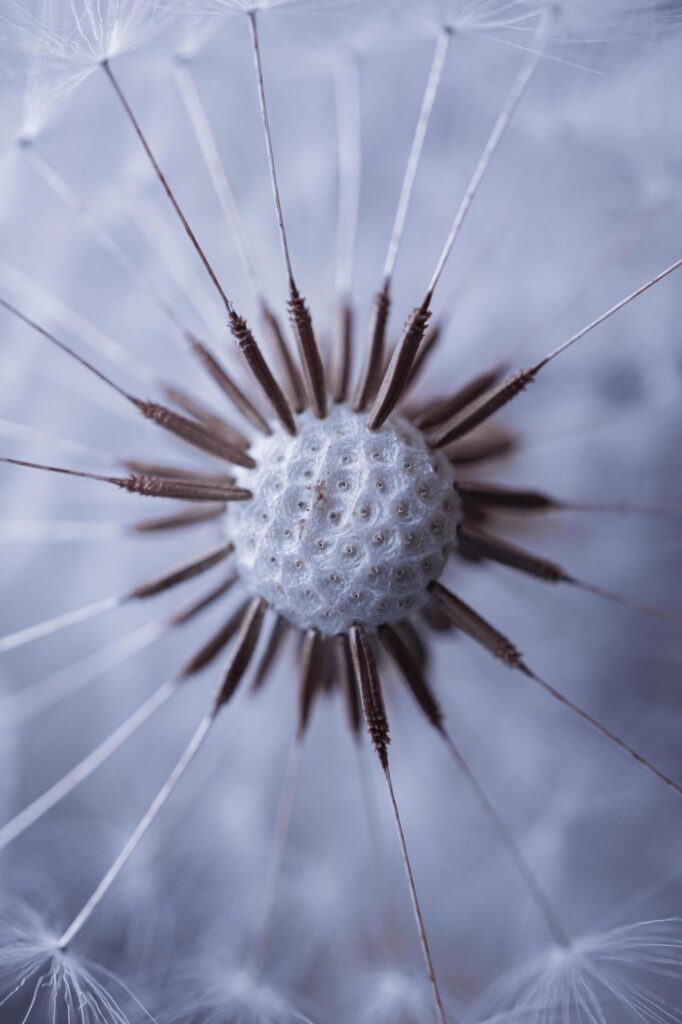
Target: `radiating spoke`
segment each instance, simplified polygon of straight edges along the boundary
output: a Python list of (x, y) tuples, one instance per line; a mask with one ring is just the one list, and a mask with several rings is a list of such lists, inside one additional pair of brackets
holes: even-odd
[(433, 582), (428, 588), (454, 624), (476, 642), (509, 667), (518, 671), (534, 683), (556, 702), (560, 703), (633, 760), (639, 764), (677, 794), (682, 796), (682, 786), (665, 773), (593, 716), (528, 667), (518, 650), (512, 642), (476, 612), (439, 583)]
[(367, 730), (381, 766), (397, 831), (416, 924), (427, 974), (432, 991), (436, 1013), (439, 1024), (446, 1024), (446, 1016), (436, 975), (425, 925), (418, 896), (402, 823), (390, 772), (388, 756), (389, 730), (381, 686), (374, 657), (366, 634), (362, 626), (352, 626), (349, 635), (354, 671), (361, 698)]

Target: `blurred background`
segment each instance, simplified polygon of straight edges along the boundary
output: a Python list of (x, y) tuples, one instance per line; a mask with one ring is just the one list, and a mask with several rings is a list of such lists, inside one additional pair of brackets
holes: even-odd
[[(546, 38), (536, 41), (539, 4), (516, 2), (281, 4), (258, 13), (271, 123), (293, 263), (321, 338), (328, 345), (337, 325), (336, 263), (339, 180), (336, 86), (357, 72), (362, 172), (353, 274), (357, 340), (364, 340), (438, 30), (448, 23), (454, 30), (396, 266), (391, 337), (422, 296), (462, 194), (528, 48), (544, 54), (465, 223), (433, 305), (446, 335), (418, 386), (423, 400), (445, 393), (500, 358), (529, 364), (680, 256), (680, 4), (564, 3)], [(297, 677), (292, 643), (257, 698), (243, 691), (77, 947), (126, 981), (158, 1021), (318, 1021), (417, 1024), (432, 1019), (399, 853), (379, 773), (366, 743), (358, 755), (338, 698), (320, 701), (304, 745), (264, 974), (254, 981), (251, 953), (262, 923), (279, 803), (294, 743)], [(245, 387), (249, 380), (206, 280), (103, 74), (95, 69), (75, 88), (63, 89), (62, 62), (39, 47), (33, 18), (56, 17), (52, 5), (1, 2), (3, 146), (0, 168), (0, 292), (138, 394), (158, 375), (200, 395), (219, 412), (222, 400), (159, 311), (158, 295), (217, 350)], [(431, 676), (452, 732), (575, 939), (627, 924), (680, 915), (682, 810), (676, 797), (585, 726), (460, 636), (429, 634)], [(680, 283), (673, 275), (559, 358), (501, 417), (519, 439), (519, 451), (478, 471), (479, 478), (545, 490), (568, 500), (682, 505)], [(246, 19), (229, 3), (123, 4), (139, 13), (140, 43), (111, 63), (169, 180), (237, 309), (256, 327), (259, 313), (178, 91), (177, 73), (191, 75), (216, 139), (268, 300), (285, 320), (286, 285), (274, 216)], [(513, 966), (550, 948), (544, 924), (460, 773), (398, 679), (386, 674), (393, 772), (436, 965), (453, 1017), (474, 1021), (515, 1009), (513, 985), (497, 998), (495, 984)], [(114, 611), (0, 656), (0, 806), (4, 822), (46, 789), (124, 721), (244, 597), (236, 592), (197, 621), (157, 637), (153, 625), (206, 586), (199, 580), (182, 592)], [(552, 587), (504, 568), (451, 561), (446, 583), (514, 640), (531, 665), (675, 778), (682, 778), (679, 629), (571, 588)], [(136, 498), (102, 485), (0, 466), (0, 634), (119, 593), (217, 542), (219, 525), (160, 535), (128, 535), (118, 528), (151, 510)], [(220, 667), (193, 682), (72, 795), (0, 854), (2, 894), (26, 901), (57, 929), (73, 916), (125, 842), (206, 709)], [(0, 315), (0, 454), (109, 473), (116, 457), (177, 462), (177, 447), (75, 364), (5, 312)], [(680, 517), (578, 511), (511, 522), (511, 537), (593, 583), (680, 613)], [(565, 988), (538, 987), (514, 1019), (680, 1020), (679, 944), (671, 947), (669, 969), (646, 978), (651, 1004), (602, 996), (603, 1016), (587, 1017)], [(42, 710), (21, 694), (45, 679), (65, 695)], [(113, 239), (130, 262), (127, 272), (104, 239)]]

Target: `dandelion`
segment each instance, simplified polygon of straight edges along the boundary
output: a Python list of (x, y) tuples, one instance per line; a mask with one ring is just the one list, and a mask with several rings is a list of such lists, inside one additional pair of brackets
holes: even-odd
[(524, 1020), (545, 1020), (548, 1015), (558, 1020), (589, 1019), (605, 1022), (614, 1014), (626, 1013), (644, 1021), (676, 1020), (675, 1012), (649, 985), (652, 977), (673, 978), (679, 969), (680, 957), (679, 922), (666, 920), (616, 928), (602, 934), (583, 936), (567, 949), (557, 949), (535, 961), (513, 970), (496, 984), (496, 994), (490, 993), (491, 1001), (498, 999)]
[[(682, 619), (676, 608), (605, 582), (609, 541), (597, 543), (600, 560), (561, 558), (534, 545), (570, 519), (675, 523), (680, 510), (635, 486), (605, 499), (571, 494), (568, 476), (555, 494), (551, 482), (499, 477), (498, 468), (519, 443), (499, 414), (529, 408), (528, 452), (548, 428), (531, 411), (554, 374), (565, 390), (545, 416), (549, 423), (574, 383), (560, 369), (599, 349), (598, 334), (669, 297), (682, 257), (663, 243), (643, 255), (638, 281), (623, 274), (578, 323), (525, 359), (524, 345), (481, 359), (469, 374), (453, 358), (438, 385), (451, 314), (443, 283), (491, 184), (523, 110), (547, 66), (578, 74), (581, 67), (551, 55), (563, 10), (518, 2), (428, 5), (427, 22), (436, 27), (404, 156), (389, 163), (394, 191), (377, 288), (360, 251), (371, 229), (363, 201), (367, 79), (380, 57), (354, 44), (362, 14), (330, 50), (318, 144), (333, 148), (337, 197), (324, 267), (301, 256), (301, 238), (314, 232), (311, 200), (292, 198), (307, 119), (295, 112), (283, 133), (276, 125), (282, 98), (272, 86), (266, 3), (213, 2), (171, 6), (180, 22), (167, 38), (168, 60), (145, 62), (149, 43), (168, 23), (156, 4), (84, 2), (7, 15), (19, 46), (57, 69), (77, 108), (90, 85), (108, 103), (101, 144), (135, 148), (134, 177), (146, 183), (133, 217), (116, 219), (50, 155), (46, 133), (15, 133), (16, 159), (26, 162), (66, 235), (116, 269), (121, 308), (104, 319), (86, 268), (75, 290), (47, 287), (16, 250), (0, 266), (0, 305), (14, 346), (30, 338), (56, 381), (70, 372), (108, 424), (76, 440), (54, 434), (28, 384), (30, 423), (6, 419), (1, 431), (22, 447), (0, 458), (9, 479), (42, 480), (70, 508), (69, 493), (102, 495), (89, 518), (7, 516), (3, 539), (39, 541), (39, 567), (27, 561), (27, 596), (0, 635), (0, 655), (8, 666), (41, 667), (1, 699), (9, 730), (29, 739), (60, 721), (74, 741), (67, 760), (52, 736), (45, 761), (57, 767), (0, 825), (0, 850), (14, 871), (12, 853), (81, 800), (80, 843), (93, 862), (68, 890), (69, 912), (54, 931), (23, 909), (9, 917), (0, 955), (1, 1003), (24, 1024), (41, 1019), (120, 1022), (147, 1011), (120, 979), (135, 961), (151, 976), (137, 902), (150, 918), (163, 887), (164, 937), (187, 992), (158, 1001), (160, 1014), (183, 1020), (305, 1021), (336, 1006), (350, 1020), (455, 1020), (455, 1007), (605, 1020), (610, 1005), (650, 1020), (672, 1019), (666, 992), (640, 987), (637, 973), (679, 977), (676, 923), (592, 932), (576, 926), (563, 885), (561, 862), (600, 769), (662, 799), (682, 795), (680, 774), (623, 724), (627, 693), (608, 703), (580, 679), (578, 649), (547, 662), (520, 651), (526, 583), (540, 582), (669, 630)], [(505, 75), (472, 145), (459, 189), (452, 188), (452, 125), (442, 129), (454, 69), (499, 32), (522, 42), (502, 49)], [(483, 717), (481, 696), (447, 694), (432, 664), (455, 644), (508, 671), (509, 692), (486, 710), (485, 758), (472, 755), (466, 720)], [(542, 943), (542, 953), (493, 985), (491, 1001), (477, 1003), (498, 958), (495, 904), (483, 895), (501, 866)], [(145, 92), (153, 70), (185, 116), (194, 169), (187, 182), (177, 172), (178, 136), (162, 145), (122, 54), (141, 47)], [(541, 800), (546, 819), (530, 831), (490, 784), (491, 766), (505, 764)], [(447, 171), (431, 197), (438, 211), (428, 231), (411, 229), (435, 137), (447, 141)], [(45, 582), (56, 569), (66, 540), (82, 553), (66, 607), (43, 612)], [(516, 590), (489, 614), (466, 575), (484, 565), (514, 572)], [(249, 218), (231, 162), (244, 156), (247, 102), (259, 131), (249, 140), (248, 180), (260, 155), (263, 184)], [(571, 770), (560, 784), (545, 779), (548, 748), (527, 723), (542, 707), (551, 744), (568, 742)], [(215, 105), (240, 62), (239, 120), (228, 128), (215, 115)], [(255, 224), (267, 209), (279, 268), (265, 274)], [(219, 936), (195, 972), (187, 967), (189, 937), (209, 928)], [(565, 646), (569, 596), (535, 633)], [(453, 785), (495, 847), (466, 843), (465, 813), (453, 806)], [(124, 836), (112, 855), (92, 810), (118, 820)], [(40, 899), (56, 861), (47, 844), (30, 888)], [(220, 52), (217, 92), (205, 91), (199, 76), (212, 59), (215, 32)], [(131, 494), (161, 508), (136, 518), (116, 518)], [(325, 847), (349, 802), (353, 814), (333, 859)], [(79, 945), (96, 934), (101, 969), (78, 957)], [(457, 825), (456, 874), (438, 840)], [(126, 757), (129, 765), (126, 799), (108, 779)], [(437, 796), (432, 774), (438, 750), (451, 771)], [(110, 695), (110, 675), (135, 684), (134, 699)], [(511, 290), (543, 287), (524, 263)], [(199, 29), (183, 15), (240, 14)], [(345, 761), (329, 741), (337, 721), (344, 723)], [(179, 555), (161, 567), (150, 551), (162, 544)], [(141, 882), (127, 902), (122, 891), (136, 863)], [(170, 272), (168, 281), (144, 261), (145, 246)], [(468, 325), (479, 338), (489, 293)], [(166, 241), (171, 224), (186, 246), (182, 257)], [(397, 333), (391, 316), (395, 305), (412, 310)], [(314, 299), (324, 277), (332, 317)], [(300, 38), (286, 48), (288, 59), (305, 60)], [(291, 647), (297, 662), (298, 696), (291, 696)], [(65, 664), (39, 652), (64, 650), (74, 642)], [(608, 278), (613, 246), (595, 264)], [(392, 822), (395, 846), (386, 845), (384, 817)], [(518, 701), (516, 729), (503, 700)], [(618, 860), (611, 850), (601, 862), (607, 874)], [(125, 922), (114, 915), (117, 895), (126, 908)], [(372, 304), (366, 333), (358, 310)], [(526, 302), (516, 303), (515, 319), (526, 321)], [(491, 245), (502, 245), (496, 212)], [(437, 862), (425, 881), (424, 856)], [(375, 756), (367, 764), (363, 731)], [(424, 974), (413, 979), (418, 950)], [(483, 660), (474, 677), (488, 683)], [(131, 242), (133, 221), (144, 245)]]
[(2, 955), (0, 959), (0, 977), (6, 986), (12, 986), (0, 1002), (0, 1008), (17, 1007), (15, 1019), (22, 1022), (37, 1019), (72, 1020), (84, 1024), (128, 1024), (125, 1003), (139, 1011), (143, 1008), (122, 985), (120, 1003), (111, 994), (111, 978), (102, 983), (97, 976), (106, 974), (74, 956), (60, 951), (48, 927), (28, 907), (14, 907), (10, 918), (3, 915), (0, 921), (2, 940)]

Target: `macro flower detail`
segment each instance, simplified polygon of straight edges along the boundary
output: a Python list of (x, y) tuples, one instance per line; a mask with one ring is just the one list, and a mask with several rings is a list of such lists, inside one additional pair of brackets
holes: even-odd
[[(638, 787), (667, 807), (658, 822), (673, 836), (682, 773), (652, 741), (671, 725), (642, 697), (644, 734), (631, 727), (625, 684), (603, 699), (580, 650), (591, 625), (570, 595), (661, 631), (681, 625), (682, 615), (644, 589), (607, 582), (645, 555), (646, 528), (629, 545), (562, 542), (602, 515), (663, 531), (680, 520), (676, 503), (633, 470), (629, 492), (581, 497), (575, 458), (536, 455), (580, 388), (562, 367), (595, 353), (598, 333), (626, 331), (641, 309), (674, 308), (673, 284), (682, 265), (662, 216), (674, 199), (641, 200), (586, 274), (582, 248), (574, 259), (586, 280), (557, 314), (558, 255), (544, 256), (549, 217), (526, 218), (532, 263), (514, 257), (493, 288), (475, 295), (475, 316), (453, 330), (462, 280), (449, 299), (443, 295), (466, 234), (487, 190), (490, 202), (512, 191), (498, 169), (526, 103), (531, 109), (515, 168), (518, 190), (528, 186), (527, 155), (560, 144), (555, 97), (542, 75), (585, 75), (599, 29), (613, 31), (611, 4), (600, 22), (574, 5), (499, 1), (364, 5), (269, 0), (11, 0), (2, 15), (2, 45), (17, 60), (1, 170), (17, 193), (36, 187), (36, 214), (24, 203), (3, 211), (10, 258), (0, 261), (0, 310), (11, 339), (0, 394), (19, 419), (0, 421), (0, 434), (20, 445), (1, 455), (9, 516), (0, 525), (0, 542), (38, 542), (36, 560), (18, 561), (0, 637), (6, 762), (37, 772), (1, 791), (0, 855), (8, 860), (7, 906), (0, 913), (0, 1016), (13, 1024), (125, 1024), (136, 1019), (189, 1024), (330, 1021), (454, 1024), (457, 1019), (607, 1021), (613, 1011), (647, 1024), (674, 1021), (682, 929), (672, 912), (641, 924), (620, 922), (667, 886), (674, 888), (680, 871), (659, 852), (638, 857), (641, 878), (616, 889), (620, 905), (588, 928), (587, 913), (616, 876), (623, 844), (612, 842), (605, 856), (595, 840), (594, 882), (568, 893), (566, 880), (592, 876), (579, 861), (586, 815), (602, 844), (607, 815), (620, 813)], [(363, 121), (370, 78), (382, 79), (383, 18), (406, 64), (418, 23), (428, 44), (418, 75), (392, 68), (382, 118), (409, 133), (387, 161), (382, 120)], [(456, 55), (481, 73), (479, 46), (500, 45), (503, 87), (481, 86), (483, 116), (454, 123), (446, 95), (477, 111), (478, 97), (462, 97)], [(50, 120), (74, 116), (79, 140), (101, 170), (93, 191), (51, 137)], [(669, 391), (675, 370), (635, 345), (636, 369), (604, 387), (637, 395), (655, 369)], [(528, 910), (534, 955), (501, 968), (506, 899), (513, 934)], [(78, 239), (74, 289), (62, 278), (46, 229), (52, 215), (62, 237)], [(498, 204), (479, 248), (474, 277), (509, 243)], [(154, 81), (183, 116), (164, 136), (150, 114)], [(507, 332), (504, 300), (512, 297), (517, 344), (484, 342), (486, 318)], [(587, 102), (580, 131), (558, 119), (589, 152), (597, 116)], [(636, 248), (638, 273), (617, 275), (616, 287), (600, 288), (604, 277)], [(74, 861), (70, 883), (47, 885), (73, 858), (60, 852), (76, 835), (82, 863)], [(602, 778), (635, 779), (625, 797), (602, 790)], [(558, 336), (537, 344), (536, 304)], [(630, 32), (667, 21), (631, 9)], [(567, 596), (533, 603), (526, 597), (533, 583)], [(126, 964), (141, 967), (142, 987), (128, 985)], [(17, 227), (24, 219), (39, 230), (35, 246)], [(452, 149), (467, 151), (454, 186)], [(413, 114), (400, 111), (400, 92), (409, 85)], [(60, 562), (59, 548), (74, 543), (81, 556)], [(632, 638), (604, 633), (610, 653)], [(54, 431), (55, 410), (78, 440)], [(479, 754), (466, 732), (479, 715)], [(526, 446), (530, 468), (509, 459)], [(486, 706), (485, 687), (504, 679)], [(24, 516), (26, 500), (46, 518)]]
[(297, 422), (298, 434), (292, 439), (282, 432), (257, 440), (250, 450), (257, 464), (256, 470), (237, 471), (237, 483), (253, 492), (253, 500), (230, 507), (225, 516), (225, 534), (233, 540), (240, 577), (251, 590), (267, 598), (272, 607), (301, 629), (316, 628), (327, 634), (345, 633), (356, 620), (370, 628), (400, 621), (426, 601), (428, 583), (439, 577), (455, 541), (457, 499), (453, 489), (453, 469), (443, 456), (430, 452), (422, 435), (406, 421), (386, 424), (377, 432), (368, 431), (363, 417), (338, 404), (324, 421), (304, 413)]

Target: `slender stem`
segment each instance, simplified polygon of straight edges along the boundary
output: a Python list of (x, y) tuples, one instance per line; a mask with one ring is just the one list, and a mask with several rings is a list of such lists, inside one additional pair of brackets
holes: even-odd
[(0, 463), (10, 465), (33, 469), (40, 471), (59, 474), (77, 478), (109, 483), (117, 482), (112, 478), (98, 474), (45, 464), (2, 456), (0, 459)]
[(131, 396), (128, 392), (73, 349), (24, 313), (17, 307), (8, 301), (0, 297), (0, 306), (16, 318), (48, 341), (78, 363), (126, 400), (131, 402)]
[(575, 334), (554, 349), (550, 353), (535, 364), (534, 371), (538, 371), (587, 334), (600, 325), (631, 302), (636, 299), (682, 266), (682, 257), (674, 262), (658, 274), (630, 293)]
[(425, 138), (438, 92), (452, 35), (449, 29), (443, 28), (438, 35), (420, 112), (411, 146), (384, 266), (383, 272), (384, 286), (388, 285), (392, 277), (421, 156)]
[(682, 625), (682, 616), (676, 614), (627, 596), (619, 594), (601, 586), (578, 579), (572, 577), (568, 582), (585, 591), (622, 606), (649, 616), (678, 626)]
[(126, 598), (118, 595), (104, 598), (72, 611), (64, 613), (6, 635), (0, 638), (0, 654), (18, 648), (36, 640), (51, 635), (67, 627), (81, 623), (120, 606), (125, 602)]
[(112, 71), (108, 61), (103, 61), (102, 67), (114, 90), (144, 150), (147, 157), (175, 212), (180, 220), (184, 230), (228, 312), (233, 308), (218, 278), (203, 249), (198, 241), (150, 147), (138, 121)]
[(79, 692), (135, 655), (151, 646), (168, 631), (171, 625), (162, 620), (149, 623), (98, 649), (94, 653), (69, 664), (65, 667), (25, 686), (18, 691), (0, 699), (0, 713), (14, 725), (27, 723), (55, 705)]
[(376, 801), (364, 755), (366, 750), (356, 741), (357, 762), (360, 787), (369, 843), (375, 887), (379, 902), (384, 943), (387, 950), (394, 949), (401, 934), (396, 925), (392, 911), (388, 881), (383, 869), (383, 861), (382, 838)]
[(294, 279), (287, 238), (277, 177), (269, 119), (265, 95), (264, 80), (257, 25), (256, 13), (252, 11), (248, 15), (251, 32), (255, 70), (257, 80), (259, 103), (264, 132), (270, 175), (282, 251), (290, 284), (294, 284)]
[(119, 608), (131, 601), (147, 599), (156, 596), (209, 570), (229, 556), (233, 550), (232, 543), (222, 543), (216, 547), (177, 566), (159, 576), (147, 581), (123, 594), (109, 596), (75, 610), (67, 612), (6, 635), (0, 639), (0, 653), (15, 649), (43, 637), (51, 635), (63, 629), (90, 619), (111, 610)]
[(141, 362), (117, 341), (85, 318), (62, 299), (47, 290), (35, 279), (5, 261), (0, 261), (0, 274), (4, 284), (17, 298), (24, 308), (35, 308), (37, 303), (49, 316), (52, 323), (58, 322), (60, 330), (64, 328), (77, 337), (85, 344), (132, 374), (140, 381), (146, 384), (158, 384), (157, 373)]
[(405, 872), (408, 883), (420, 943), (433, 996), (439, 1024), (447, 1024), (416, 889), (400, 815), (393, 787), (389, 766), (388, 750), (390, 742), (389, 725), (375, 656), (365, 629), (360, 624), (353, 624), (348, 634), (353, 670), (360, 695), (367, 731), (383, 772), (398, 833)]
[(504, 823), (497, 810), (447, 730), (441, 729), (441, 734), (453, 758), (471, 785), (482, 808), (498, 835), (531, 895), (546, 924), (548, 930), (553, 939), (559, 946), (567, 947), (571, 944), (568, 935), (546, 893), (519, 847), (517, 842)]
[(341, 60), (336, 66), (334, 78), (336, 113), (338, 173), (338, 197), (336, 243), (336, 291), (338, 307), (332, 362), (332, 394), (334, 402), (341, 403), (347, 398), (352, 360), (354, 317), (352, 291), (361, 181), (361, 124), (358, 65), (354, 58)]
[(214, 190), (227, 221), (250, 287), (259, 307), (265, 303), (263, 287), (258, 274), (234, 193), (223, 162), (220, 156), (214, 135), (194, 79), (186, 62), (176, 62), (173, 69), (175, 81), (205, 163)]
[(501, 632), (436, 580), (426, 587), (451, 622), (509, 668), (517, 671), (533, 682), (549, 696), (572, 712), (584, 722), (677, 794), (682, 797), (682, 785), (674, 780), (570, 698), (532, 670), (524, 661), (518, 648)]
[(523, 664), (520, 669), (526, 677), (534, 682), (549, 696), (572, 712), (585, 723), (674, 792), (682, 797), (682, 785), (662, 771), (630, 745), (624, 741), (610, 729), (552, 685), (532, 671)]
[(32, 543), (84, 543), (131, 539), (135, 536), (124, 524), (112, 522), (72, 520), (74, 521), (57, 520), (5, 519), (0, 521), (0, 544), (11, 544), (24, 541)]
[(172, 682), (166, 682), (153, 693), (151, 697), (132, 714), (112, 733), (90, 753), (47, 790), (0, 828), (0, 850), (4, 849), (38, 821), (53, 808), (68, 796), (89, 777), (166, 704), (178, 687)]
[(407, 880), (421, 948), (435, 1004), (436, 1014), (439, 1024), (448, 1024), (436, 976), (429, 944), (415, 883), (401, 819), (393, 787), (389, 766), (387, 761), (382, 767), (401, 848), (404, 869)]
[(679, 259), (664, 270), (632, 292), (533, 365), (517, 371), (506, 378), (469, 411), (465, 410), (462, 416), (456, 416), (445, 424), (429, 441), (431, 447), (441, 448), (469, 434), (473, 429), (486, 421), (524, 391), (527, 386), (545, 366), (575, 343), (656, 284), (660, 282), (682, 266), (682, 259)]
[[(470, 207), (494, 155), (502, 139), (514, 113), (524, 94), (541, 56), (541, 52), (537, 47), (529, 55), (515, 81), (500, 112), (457, 211), (449, 234), (428, 288), (427, 296), (431, 297), (442, 274)], [(537, 35), (542, 36), (546, 32), (549, 15), (545, 15)]]
[(0, 418), (0, 436), (4, 438), (42, 445), (46, 444), (81, 457), (86, 457), (100, 461), (113, 466), (120, 465), (119, 459), (110, 453), (99, 450), (71, 439), (58, 436), (51, 432), (45, 432), (11, 420)]
[(215, 720), (215, 712), (211, 711), (202, 720), (182, 755), (123, 848), (91, 896), (59, 939), (56, 947), (62, 951), (67, 949), (105, 898), (136, 849), (198, 754)]
[(354, 258), (358, 219), (361, 176), (361, 126), (359, 80), (359, 70), (355, 59), (348, 59), (336, 64), (334, 79), (336, 110), (338, 167), (337, 251), (336, 256), (336, 290), (340, 303), (349, 302), (352, 291)]
[(289, 836), (299, 777), (303, 746), (300, 742), (296, 742), (291, 753), (281, 792), (277, 810), (276, 821), (266, 878), (263, 888), (264, 895), (262, 904), (263, 910), (260, 924), (251, 951), (251, 957), (256, 975), (260, 976), (265, 969), (272, 933), (278, 891), (281, 879), (287, 843)]
[(607, 501), (581, 501), (561, 500), (558, 506), (558, 511), (582, 511), (602, 513), (634, 514), (678, 520), (682, 519), (682, 506), (669, 505), (663, 504), (657, 505), (619, 500)]
[(23, 150), (26, 158), (35, 171), (54, 193), (80, 220), (83, 225), (92, 235), (103, 249), (109, 254), (133, 285), (143, 292), (146, 296), (182, 336), (186, 331), (177, 314), (165, 299), (152, 279), (144, 273), (107, 228), (103, 226), (84, 201), (76, 195), (66, 181), (51, 163), (31, 145), (26, 145)]
[(129, 492), (146, 496), (213, 504), (236, 500), (250, 500), (253, 493), (244, 489), (233, 487), (231, 483), (224, 483), (210, 479), (200, 480), (155, 476), (132, 473), (126, 477), (110, 477), (48, 464), (44, 464), (0, 456), (0, 464), (7, 464), (70, 477), (107, 483)]
[(300, 295), (295, 280), (290, 256), (276, 171), (273, 146), (267, 107), (256, 17), (256, 13), (252, 10), (248, 15), (252, 38), (254, 62), (262, 123), (263, 127), (280, 240), (288, 279), (289, 300), (288, 304), (290, 320), (296, 336), (304, 374), (306, 389), (311, 407), (319, 419), (326, 418), (327, 405), (324, 367), (314, 331), (312, 320), (304, 298)]

